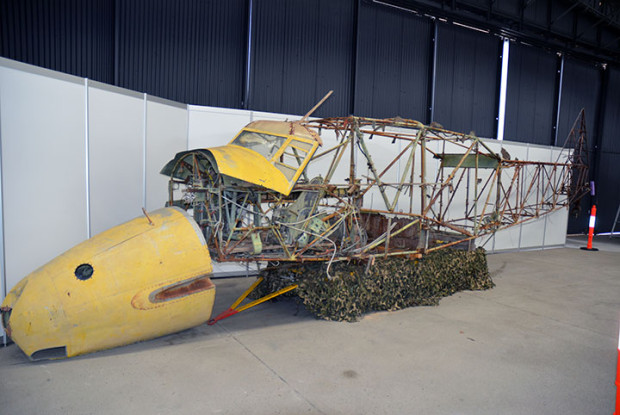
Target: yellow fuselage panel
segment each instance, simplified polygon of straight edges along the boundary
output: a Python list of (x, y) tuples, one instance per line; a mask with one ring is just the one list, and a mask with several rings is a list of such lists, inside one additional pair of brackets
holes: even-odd
[(204, 238), (195, 222), (182, 210), (175, 208), (157, 210), (149, 215), (152, 225), (146, 217), (138, 218), (104, 232), (76, 246), (26, 277), (8, 294), (1, 306), (11, 308), (9, 323), (11, 339), (29, 356), (44, 349), (66, 347), (67, 357), (144, 340), (189, 328), (210, 319), (216, 289), (208, 277), (212, 270), (211, 261)]
[(219, 172), (225, 175), (268, 188), (287, 195), (292, 185), (280, 171), (264, 157), (256, 152), (236, 145), (225, 145), (227, 146), (216, 147), (208, 149), (215, 158)]

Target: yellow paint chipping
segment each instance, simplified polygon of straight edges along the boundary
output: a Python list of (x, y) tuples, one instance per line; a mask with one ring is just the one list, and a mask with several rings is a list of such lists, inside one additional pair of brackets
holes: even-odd
[[(143, 216), (104, 232), (74, 247), (24, 278), (5, 298), (2, 307), (11, 309), (10, 320), (11, 338), (29, 356), (40, 350), (65, 347), (67, 356), (72, 356), (149, 339), (189, 328), (207, 321), (211, 315), (216, 288), (208, 277), (212, 270), (211, 260), (204, 239), (191, 218), (182, 209), (168, 208), (149, 213), (153, 225)], [(92, 275), (83, 272), (82, 279), (76, 277), (78, 267), (84, 264), (92, 266)], [(151, 294), (159, 290), (161, 296), (156, 300)], [(161, 295), (161, 288), (168, 289), (166, 298)]]

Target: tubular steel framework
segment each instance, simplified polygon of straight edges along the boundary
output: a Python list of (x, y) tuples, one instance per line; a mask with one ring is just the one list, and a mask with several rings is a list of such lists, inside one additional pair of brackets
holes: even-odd
[(479, 139), (474, 133), (466, 134), (449, 131), (436, 124), (428, 125), (405, 119), (331, 118), (296, 122), (320, 134), (325, 146), (314, 154), (304, 154), (304, 148), (292, 148), (291, 159), (301, 166), (305, 155), (312, 157), (288, 195), (220, 174), (215, 164), (204, 150), (190, 151), (174, 168), (190, 172), (184, 181), (171, 174), (169, 203), (191, 208), (206, 237), (212, 256), (219, 261), (330, 261), (350, 259), (371, 259), (377, 256), (405, 256), (419, 257), (426, 253), (450, 247), (471, 249), (476, 239), (539, 217), (577, 202), (587, 191), (587, 150), (583, 110), (571, 131), (566, 145), (555, 161), (537, 162), (512, 158), (496, 141)]

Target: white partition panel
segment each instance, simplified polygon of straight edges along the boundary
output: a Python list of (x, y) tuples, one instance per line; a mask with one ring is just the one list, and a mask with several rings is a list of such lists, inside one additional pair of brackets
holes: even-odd
[[(400, 181), (399, 172), (399, 162), (394, 163), (391, 168), (386, 169), (393, 160), (401, 151), (401, 140), (396, 140), (393, 144), (391, 139), (384, 137), (375, 137), (372, 139), (366, 134), (364, 140), (365, 145), (368, 152), (366, 156), (370, 158), (374, 164), (377, 176), (383, 174), (380, 178), (381, 182), (385, 184), (381, 193), (379, 186), (375, 186), (364, 195), (363, 207), (386, 211), (393, 204), (397, 191), (396, 184)], [(359, 146), (356, 150), (358, 152), (356, 165), (357, 171), (357, 178), (365, 184), (376, 179), (366, 160), (366, 157), (362, 154), (362, 150)], [(348, 167), (350, 163), (350, 155), (346, 153), (341, 162)], [(349, 174), (347, 169), (346, 176), (340, 179), (348, 178)], [(394, 209), (398, 211), (399, 207), (397, 204)], [(384, 195), (387, 200), (387, 206), (384, 197)]]
[(519, 249), (538, 248), (544, 246), (544, 236), (547, 217), (549, 215), (543, 215), (542, 217), (530, 220), (522, 224), (521, 234), (519, 244)]
[(212, 147), (224, 145), (228, 144), (243, 127), (252, 121), (252, 116), (251, 111), (195, 106), (191, 105), (187, 107), (189, 115), (187, 148), (191, 149)]
[[(512, 250), (519, 249), (519, 245), (522, 231), (521, 225), (517, 225), (496, 232), (493, 241), (493, 251)], [(528, 149), (526, 145), (518, 143), (506, 141), (502, 141), (502, 148), (507, 155), (512, 159), (527, 160), (527, 153)], [(511, 177), (505, 176), (501, 178), (503, 186), (507, 189), (510, 185)], [(513, 191), (514, 195), (510, 200), (513, 207), (516, 203), (516, 191)]]
[[(484, 146), (480, 146), (480, 151), (485, 152), (490, 151), (497, 154), (501, 153), (502, 146), (503, 142), (491, 139), (481, 139)], [(475, 243), (477, 247), (482, 247), (488, 251), (494, 251), (496, 232), (478, 239)], [(455, 206), (460, 206), (461, 215), (464, 210), (464, 206), (465, 194), (467, 194), (467, 189), (463, 186), (459, 188), (460, 194), (455, 195), (454, 202)], [(495, 175), (495, 169), (479, 169), (479, 178), (481, 178), (483, 185), (493, 175)], [(462, 185), (470, 183), (470, 193), (473, 188), (475, 182), (474, 173), (474, 169), (470, 169), (468, 176), (469, 180), (465, 177)], [(511, 179), (504, 176), (500, 179), (507, 190)], [(480, 209), (484, 208), (486, 196), (484, 201), (481, 200), (477, 207)], [(495, 180), (488, 185), (494, 187), (491, 189), (496, 189), (497, 184)], [(489, 209), (493, 209), (495, 206), (488, 206), (485, 212), (490, 213)], [(487, 189), (484, 194), (489, 194)], [(497, 190), (491, 190), (492, 194)], [(514, 229), (506, 232), (514, 232)], [(490, 200), (491, 204), (495, 200)], [(460, 201), (458, 196), (461, 196)], [(500, 238), (503, 236), (500, 233)], [(484, 147), (485, 145), (488, 149)]]
[(89, 155), (90, 177), (90, 207), (92, 236), (140, 215), (143, 204), (143, 178), (144, 101), (141, 94), (93, 82), (89, 90)]
[(2, 156), (2, 171), (6, 285), (8, 291), (23, 277), (87, 237), (86, 187), (85, 174), (86, 167), (85, 144), (85, 87), (82, 79), (70, 76), (57, 74), (54, 78), (47, 76), (53, 72), (2, 59), (0, 67), (0, 92)]
[(568, 215), (568, 206), (548, 215), (546, 218), (543, 246), (548, 247), (552, 247), (563, 246), (566, 242)]
[(532, 144), (528, 144), (528, 148), (527, 159), (529, 161), (544, 162), (548, 162), (552, 161), (553, 156), (555, 153), (554, 149), (551, 147), (544, 146)]
[[(338, 151), (335, 150), (317, 159), (314, 159), (307, 165), (306, 170), (308, 178), (311, 179), (320, 175), (321, 177), (325, 178), (328, 173), (331, 164)], [(321, 136), (323, 144), (316, 149), (315, 156), (317, 156), (333, 148), (340, 143), (340, 139), (338, 138), (333, 130), (323, 130)], [(336, 169), (333, 175), (332, 183), (345, 183), (344, 179), (349, 176), (349, 162), (341, 162)]]
[(495, 235), (493, 234), (489, 234), (491, 235), (486, 235), (477, 239), (475, 242), (475, 246), (484, 248), (485, 250), (489, 252), (493, 252), (494, 246), (494, 241)]
[(148, 97), (147, 109), (146, 160), (145, 170), (146, 188), (146, 209), (150, 211), (163, 207), (168, 198), (168, 177), (159, 173), (165, 164), (178, 152), (186, 150), (187, 140), (187, 111), (185, 105)]
[[(544, 247), (563, 246), (566, 242), (566, 234), (569, 211), (569, 207), (565, 207), (549, 215), (546, 222), (544, 237)], [(552, 152), (551, 161), (556, 163), (559, 162), (565, 162), (573, 150), (554, 148)]]
[[(521, 237), (519, 247), (522, 249), (542, 247), (544, 245), (546, 224), (548, 215), (543, 215), (542, 217), (528, 221), (522, 225)], [(547, 147), (528, 144), (527, 161), (547, 162), (551, 161), (552, 155), (552, 148)], [(527, 167), (531, 172), (535, 169), (532, 167)], [(530, 172), (530, 178), (532, 175)]]

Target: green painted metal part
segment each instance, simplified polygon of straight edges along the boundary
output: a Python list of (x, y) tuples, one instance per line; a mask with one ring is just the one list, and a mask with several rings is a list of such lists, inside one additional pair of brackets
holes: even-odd
[(456, 168), (462, 160), (460, 167), (467, 168), (477, 168), (484, 168), (495, 169), (499, 164), (499, 159), (482, 154), (468, 154), (463, 159), (463, 154), (444, 154), (440, 156), (441, 160), (441, 168)]
[(256, 255), (260, 254), (262, 252), (262, 248), (263, 248), (261, 239), (259, 234), (257, 233), (251, 233), (251, 238), (253, 246), (253, 254)]

